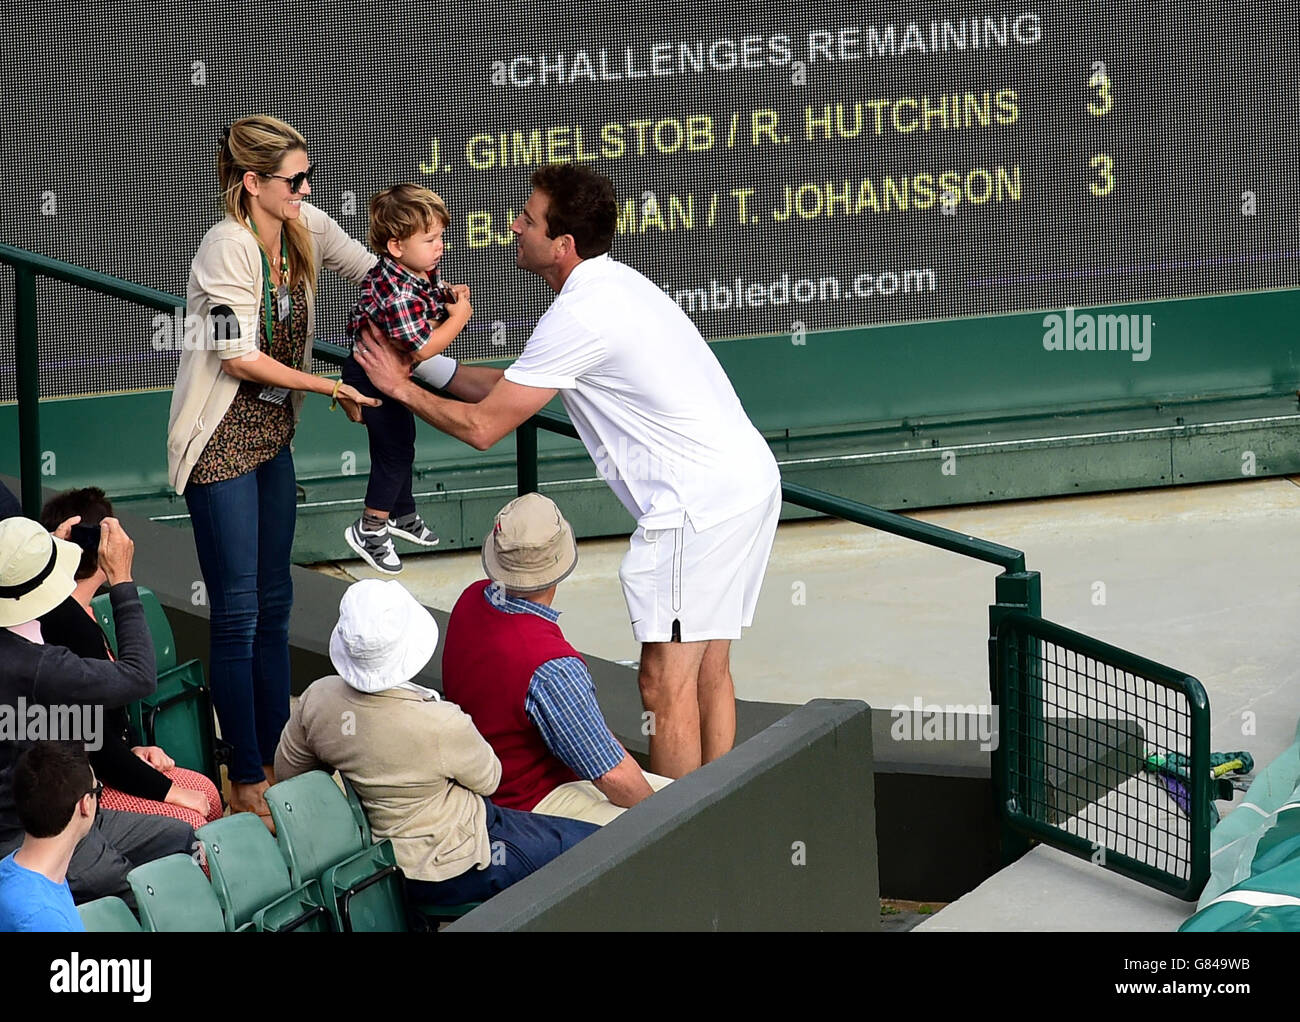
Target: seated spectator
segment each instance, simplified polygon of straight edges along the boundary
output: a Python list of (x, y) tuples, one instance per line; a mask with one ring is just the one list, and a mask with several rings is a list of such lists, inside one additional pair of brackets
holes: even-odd
[(471, 584), (460, 597), (450, 617), (442, 664), (444, 696), (465, 709), (502, 762), (503, 778), (494, 798), (502, 806), (605, 824), (671, 781), (643, 770), (610, 732), (598, 704), (591, 675), (577, 651), (566, 642), (557, 623), (559, 612), (552, 608), (558, 585), (577, 565), (577, 549), (572, 529), (551, 499), (533, 492), (511, 502), (499, 513), (483, 547), (483, 564), (489, 579)]
[(74, 850), (93, 826), (103, 785), (97, 782), (83, 749), (74, 742), (43, 741), (34, 743), (19, 757), (13, 772), (13, 791), (16, 811), (25, 833), (21, 847), (0, 861), (0, 932), (79, 932), (85, 929), (76, 908), (66, 876)]
[[(155, 660), (152, 642), (131, 575), (134, 545), (114, 517), (100, 522), (99, 562), (109, 583), (118, 641), (118, 660), (82, 659), (65, 648), (44, 643), (39, 618), (61, 604), (77, 587), (74, 575), (82, 549), (50, 534), (38, 523), (18, 516), (0, 523), (0, 705), (7, 706), (16, 720), (19, 704), (84, 708), (87, 704), (118, 708), (153, 692), (155, 685)], [(67, 872), (67, 881), (77, 902), (114, 894), (134, 903), (125, 877), (132, 867), (175, 852), (190, 854), (195, 846), (194, 829), (182, 820), (102, 809), (72, 855)], [(0, 856), (6, 855), (23, 841), (23, 828), (16, 811), (13, 788), (14, 764), (29, 743), (29, 739), (0, 740)], [(46, 715), (52, 721), (67, 717), (62, 713)], [(96, 736), (82, 736), (86, 744), (95, 744)]]
[(375, 839), (390, 838), (414, 901), (443, 905), (482, 901), (544, 865), (597, 828), (577, 821), (541, 817), (497, 806), (489, 799), (501, 777), (501, 764), (464, 712), (412, 680), (434, 655), (439, 632), (433, 617), (395, 580), (368, 579), (355, 583), (345, 592), (330, 643), (331, 661), (338, 673), (312, 682), (293, 708), (275, 756), (275, 774), (280, 781), (313, 769), (340, 770), (352, 783), (366, 811)]
[[(214, 782), (201, 773), (176, 766), (163, 749), (156, 746), (133, 746), (125, 707), (105, 708), (103, 714), (105, 729), (100, 749), (90, 752), (90, 764), (105, 787), (99, 805), (104, 809), (168, 816), (183, 820), (195, 829), (221, 816), (224, 808)], [(65, 492), (49, 500), (42, 511), (42, 525), (53, 531), (69, 521), (71, 537), (83, 550), (75, 575), (76, 587), (69, 598), (39, 619), (43, 638), (47, 644), (63, 646), (84, 659), (112, 659), (110, 647), (92, 609), (91, 600), (107, 579), (97, 560), (100, 521), (114, 515), (111, 503), (100, 488), (88, 488)]]

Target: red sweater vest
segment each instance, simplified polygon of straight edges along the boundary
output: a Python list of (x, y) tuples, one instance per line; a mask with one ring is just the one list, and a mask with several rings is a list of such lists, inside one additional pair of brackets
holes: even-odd
[(442, 664), (443, 695), (467, 712), (502, 764), (502, 781), (491, 799), (498, 806), (529, 811), (558, 785), (580, 779), (569, 767), (550, 752), (537, 729), (525, 712), (525, 699), (534, 672), (542, 664), (555, 658), (580, 656), (564, 638), (558, 625), (531, 613), (509, 613), (491, 605), (483, 593), (491, 583), (487, 579), (470, 585), (457, 601), (447, 625)]

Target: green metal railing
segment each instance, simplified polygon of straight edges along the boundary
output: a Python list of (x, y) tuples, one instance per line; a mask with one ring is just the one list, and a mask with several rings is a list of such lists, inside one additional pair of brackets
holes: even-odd
[[(1004, 697), (1014, 699), (1017, 710), (1014, 755), (1008, 757), (1005, 741), (993, 753), (994, 790), (1002, 829), (1004, 858), (1011, 862), (1036, 839), (1082, 853), (1075, 836), (1022, 809), (1045, 784), (1048, 744), (1042, 738), (1049, 726), (1043, 679), (1031, 667), (1041, 659), (1036, 651), (1050, 636), (1060, 643), (1067, 631), (1041, 620), (1041, 580), (1038, 572), (1027, 570), (1023, 552), (794, 483), (783, 483), (783, 498), (788, 503), (1001, 567), (995, 579), (995, 598), (989, 609), (989, 679), (995, 708)], [(44, 277), (147, 308), (170, 313), (185, 306), (181, 298), (7, 245), (0, 245), (0, 262), (13, 267), (15, 275), (14, 319), (22, 501), (26, 515), (38, 519), (42, 503), (40, 429), (39, 336), (36, 279)], [(1193, 811), (1191, 821), (1191, 869), (1186, 878), (1154, 874), (1145, 862), (1115, 849), (1107, 866), (1184, 897), (1200, 876), (1199, 855), (1208, 845), (1209, 818)], [(517, 490), (520, 494), (539, 490), (538, 434), (541, 429), (578, 440), (576, 429), (564, 416), (542, 411), (516, 429)], [(1069, 640), (1101, 669), (1134, 671), (1151, 683), (1162, 684), (1178, 673), (1074, 632)], [(1194, 807), (1204, 804), (1196, 778), (1208, 777), (1208, 707), (1198, 683), (1189, 678), (1200, 694), (1185, 686), (1184, 695), (1193, 706), (1189, 748)], [(313, 353), (317, 359), (339, 366), (349, 353), (346, 348), (316, 340)]]
[(1185, 900), (1196, 900), (1210, 875), (1211, 800), (1209, 704), (1202, 684), (1194, 677), (1037, 617), (1015, 612), (1001, 620), (996, 637), (1000, 667), (994, 680), (1000, 723), (998, 755), (994, 757), (995, 782), (1008, 826), (1020, 834), (1052, 845)]
[(42, 505), (40, 426), (39, 336), (36, 280), (40, 277), (59, 281), (103, 295), (124, 300), (143, 307), (171, 313), (185, 305), (185, 301), (173, 295), (0, 243), (0, 263), (12, 266), (15, 275), (14, 322), (16, 389), (19, 423), (19, 456), (23, 509), (28, 518), (39, 519)]

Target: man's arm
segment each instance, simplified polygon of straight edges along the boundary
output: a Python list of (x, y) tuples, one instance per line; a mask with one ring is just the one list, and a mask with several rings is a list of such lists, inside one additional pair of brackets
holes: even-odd
[(312, 750), (302, 717), (303, 702), (308, 698), (308, 691), (302, 696), (293, 706), (274, 755), (274, 768), (277, 781), (282, 781), (324, 766)]
[(526, 698), (525, 709), (550, 751), (580, 777), (589, 780), (615, 805), (628, 808), (654, 793), (640, 767), (608, 729), (595, 697), (594, 685), (584, 662), (578, 657), (563, 657), (543, 663), (535, 673)]
[(630, 754), (625, 751), (624, 758), (617, 767), (591, 782), (615, 805), (626, 808), (635, 805), (654, 793), (642, 770)]
[[(429, 393), (410, 379), (408, 362), (386, 342), (377, 341), (373, 332), (367, 331), (354, 347), (354, 355), (372, 383), (385, 394), (400, 402), (429, 424), (479, 450), (486, 450), (539, 411), (555, 396), (557, 390), (524, 386), (499, 377), (488, 394), (476, 403), (449, 400)], [(462, 367), (457, 370), (456, 377), (466, 370)]]
[(434, 711), (440, 719), (437, 746), (441, 754), (443, 774), (480, 796), (487, 797), (496, 791), (501, 781), (502, 769), (500, 762), (491, 746), (477, 730), (468, 714), (449, 703), (438, 703)]
[(110, 517), (102, 520), (100, 526), (99, 564), (107, 576), (118, 644), (117, 661), (82, 659), (63, 647), (45, 646), (34, 681), (33, 696), (45, 703), (98, 703), (110, 708), (123, 706), (153, 692), (156, 686), (156, 663), (152, 640), (132, 577), (134, 545), (117, 520)]
[(445, 388), (446, 392), (466, 402), (478, 402), (484, 399), (504, 376), (504, 369), (486, 366), (458, 365), (452, 378)]
[(110, 590), (118, 649), (117, 660), (83, 659), (63, 647), (48, 645), (44, 647), (33, 689), (33, 697), (43, 703), (97, 703), (109, 708), (124, 706), (152, 693), (156, 686), (156, 663), (152, 640), (134, 582), (119, 581)]

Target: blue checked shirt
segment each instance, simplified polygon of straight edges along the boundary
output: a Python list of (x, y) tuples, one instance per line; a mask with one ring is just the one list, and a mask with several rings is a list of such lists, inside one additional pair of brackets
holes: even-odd
[[(525, 700), (525, 711), (540, 733), (547, 748), (581, 778), (592, 781), (609, 772), (624, 759), (624, 749), (608, 729), (596, 699), (594, 683), (584, 662), (579, 657), (561, 657), (544, 662), (534, 671)], [(494, 607), (507, 613), (530, 613), (555, 623), (560, 613), (550, 607), (520, 598), (508, 596), (497, 582), (484, 589), (484, 597)]]

